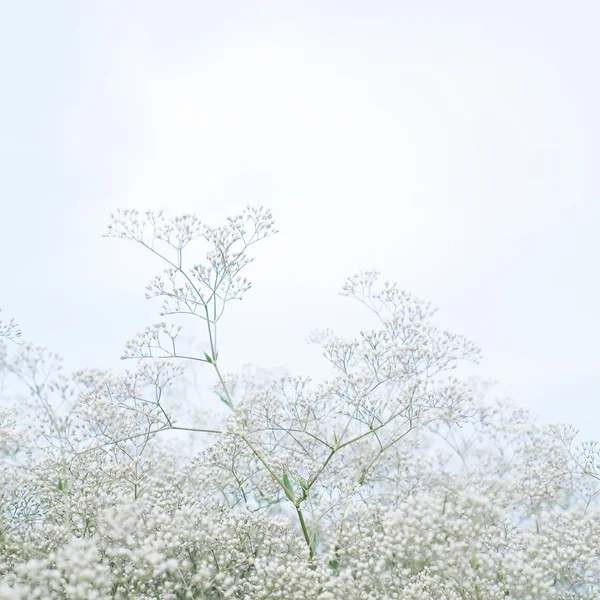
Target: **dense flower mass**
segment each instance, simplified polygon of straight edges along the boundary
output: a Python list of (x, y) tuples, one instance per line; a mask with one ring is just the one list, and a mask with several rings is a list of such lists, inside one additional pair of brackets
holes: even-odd
[[(126, 344), (124, 357), (137, 361), (135, 368), (118, 373), (92, 369), (64, 376), (58, 356), (22, 340), (14, 320), (0, 324), (0, 598), (8, 600), (240, 599), (357, 600), (415, 600), (600, 599), (600, 456), (595, 443), (578, 443), (576, 430), (565, 426), (540, 426), (531, 414), (509, 403), (485, 400), (486, 385), (453, 374), (461, 361), (478, 361), (480, 351), (468, 340), (437, 328), (432, 307), (367, 270), (347, 279), (341, 293), (363, 304), (377, 320), (376, 328), (359, 331), (355, 339), (342, 339), (329, 330), (312, 332), (309, 340), (320, 345), (332, 371), (330, 379), (315, 384), (309, 377), (269, 376), (251, 371), (236, 375), (220, 372), (219, 323), (230, 300), (241, 298), (251, 285), (240, 273), (250, 262), (248, 248), (275, 232), (269, 210), (248, 208), (219, 227), (208, 227), (191, 215), (169, 219), (161, 213), (121, 211), (114, 215), (106, 235), (135, 241), (164, 263), (165, 271), (147, 286), (147, 296), (163, 299), (162, 316), (185, 315), (207, 349), (199, 356), (182, 346), (181, 327), (165, 321), (150, 326)], [(186, 363), (192, 360), (212, 370), (223, 411), (190, 422), (179, 393)], [(198, 242), (208, 245), (205, 264), (186, 263), (187, 255)]]

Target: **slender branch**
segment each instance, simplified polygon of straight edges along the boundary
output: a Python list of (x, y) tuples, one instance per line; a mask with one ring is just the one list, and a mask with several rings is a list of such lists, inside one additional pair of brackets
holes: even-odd
[(221, 434), (224, 432), (217, 430), (170, 426), (166, 426), (161, 428), (145, 432), (124, 437), (118, 440), (112, 440), (103, 444), (89, 448), (78, 453), (74, 456), (81, 456), (90, 452), (119, 444), (119, 443), (132, 440), (143, 436), (147, 436), (165, 431), (174, 430), (197, 432), (204, 433)]
[(285, 494), (292, 503), (296, 506), (295, 498), (290, 492), (284, 483), (282, 479), (277, 476), (277, 475), (266, 462), (258, 452), (248, 438), (242, 434), (237, 434), (248, 446), (272, 477), (280, 486), (283, 490)]
[(303, 516), (302, 512), (299, 507), (296, 506), (296, 511), (306, 543), (309, 549), (311, 563), (314, 559), (314, 549), (311, 543), (310, 536)]
[(226, 402), (230, 408), (233, 408), (233, 402), (230, 394), (215, 360), (212, 363), (214, 367), (220, 382), (226, 396)]

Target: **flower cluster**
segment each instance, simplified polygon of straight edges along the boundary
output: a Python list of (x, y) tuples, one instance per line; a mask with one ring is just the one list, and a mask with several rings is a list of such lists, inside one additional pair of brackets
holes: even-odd
[(7, 324), (0, 320), (0, 338), (4, 338), (8, 340), (14, 340), (21, 336), (21, 332), (19, 328), (12, 318)]
[[(363, 304), (377, 317), (378, 328), (358, 331), (354, 338), (344, 339), (327, 330), (310, 334), (333, 369), (331, 378), (321, 381), (258, 370), (234, 374), (221, 372), (216, 327), (227, 301), (241, 297), (251, 284), (238, 273), (250, 262), (248, 247), (274, 233), (270, 212), (251, 208), (213, 229), (190, 215), (168, 220), (162, 213), (121, 211), (114, 216), (108, 235), (137, 241), (169, 266), (148, 288), (148, 297), (163, 297), (163, 316), (184, 315), (203, 324), (207, 351), (200, 356), (177, 348), (181, 326), (164, 322), (148, 327), (126, 346), (124, 357), (137, 360), (135, 368), (116, 373), (94, 368), (63, 375), (60, 357), (26, 342), (1, 346), (0, 373), (7, 384), (0, 399), (0, 598), (11, 600), (224, 600), (413, 600), (600, 599), (600, 457), (595, 442), (579, 443), (576, 430), (565, 426), (541, 426), (529, 412), (504, 401), (488, 402), (486, 385), (454, 376), (461, 361), (478, 361), (480, 352), (473, 342), (435, 326), (435, 309), (368, 270), (346, 280), (341, 293)], [(179, 394), (188, 361), (196, 361), (215, 374), (215, 391), (226, 414), (204, 414), (202, 426), (181, 421), (186, 412)], [(199, 237), (210, 245), (205, 264), (188, 266), (183, 255)], [(15, 341), (19, 332), (13, 322), (0, 326), (0, 337)]]

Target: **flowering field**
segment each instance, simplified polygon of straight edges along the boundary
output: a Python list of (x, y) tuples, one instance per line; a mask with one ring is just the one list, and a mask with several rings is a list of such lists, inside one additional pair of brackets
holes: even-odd
[[(126, 344), (124, 355), (134, 367), (118, 374), (92, 369), (64, 375), (57, 356), (24, 340), (14, 320), (0, 321), (0, 369), (3, 385), (0, 401), (0, 598), (8, 600), (192, 599), (407, 600), (600, 599), (600, 531), (598, 454), (594, 443), (579, 443), (576, 431), (567, 426), (541, 426), (525, 409), (484, 398), (485, 385), (453, 375), (461, 361), (478, 361), (479, 350), (471, 341), (433, 325), (434, 309), (368, 270), (347, 279), (341, 293), (377, 317), (378, 329), (358, 331), (355, 339), (343, 339), (328, 330), (310, 334), (332, 366), (332, 378), (318, 383), (307, 378), (285, 377), (265, 381), (249, 374), (235, 376), (220, 371), (219, 325), (233, 299), (241, 299), (251, 286), (241, 273), (250, 260), (251, 246), (275, 233), (270, 211), (250, 208), (218, 227), (208, 227), (191, 215), (168, 220), (162, 213), (123, 211), (114, 214), (106, 236), (134, 241), (153, 253), (165, 270), (147, 286), (147, 297), (161, 297), (163, 322), (152, 325)], [(177, 402), (176, 387), (191, 360), (212, 371), (223, 411), (188, 422)], [(181, 348), (180, 327), (168, 323), (175, 314), (186, 330), (206, 340), (206, 352), (196, 356)], [(209, 246), (203, 258), (188, 252), (194, 239)], [(187, 452), (180, 435), (197, 439), (202, 449)]]

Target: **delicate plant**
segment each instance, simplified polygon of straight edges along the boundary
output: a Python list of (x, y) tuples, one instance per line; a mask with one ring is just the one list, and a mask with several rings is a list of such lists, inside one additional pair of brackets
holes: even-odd
[[(161, 320), (127, 342), (123, 357), (138, 360), (136, 368), (119, 374), (89, 369), (63, 377), (59, 358), (26, 343), (1, 347), (0, 368), (28, 393), (27, 412), (16, 410), (13, 391), (9, 410), (0, 411), (0, 447), (7, 457), (0, 467), (0, 597), (18, 599), (232, 598), (365, 599), (480, 599), (529, 598), (590, 599), (600, 597), (599, 461), (595, 444), (576, 445), (575, 432), (559, 427), (540, 427), (529, 413), (505, 402), (485, 403), (481, 384), (452, 376), (460, 361), (477, 361), (480, 354), (474, 343), (434, 326), (434, 309), (371, 271), (360, 272), (344, 282), (342, 294), (363, 304), (375, 316), (378, 328), (360, 331), (355, 339), (342, 339), (329, 330), (312, 332), (308, 341), (319, 344), (332, 370), (331, 378), (315, 384), (309, 377), (271, 376), (258, 373), (227, 374), (221, 371), (220, 324), (229, 301), (243, 298), (251, 283), (240, 273), (250, 262), (249, 247), (275, 233), (269, 210), (248, 208), (215, 229), (189, 215), (171, 219), (158, 212), (117, 211), (106, 234), (140, 243), (167, 266), (147, 287), (147, 298), (161, 297), (163, 319), (187, 317), (193, 336), (203, 336), (207, 349), (198, 355), (182, 344), (183, 325)], [(214, 391), (229, 413), (199, 426), (182, 423), (175, 385), (182, 378), (185, 361), (209, 365), (215, 376)], [(184, 453), (181, 435), (205, 434), (205, 448)], [(204, 264), (189, 262), (188, 255), (200, 242), (209, 246)], [(0, 327), (0, 335), (15, 341), (18, 332), (13, 322)]]
[(7, 340), (13, 341), (17, 338), (21, 336), (21, 332), (19, 328), (12, 318), (7, 324), (0, 320), (0, 338), (3, 338)]

